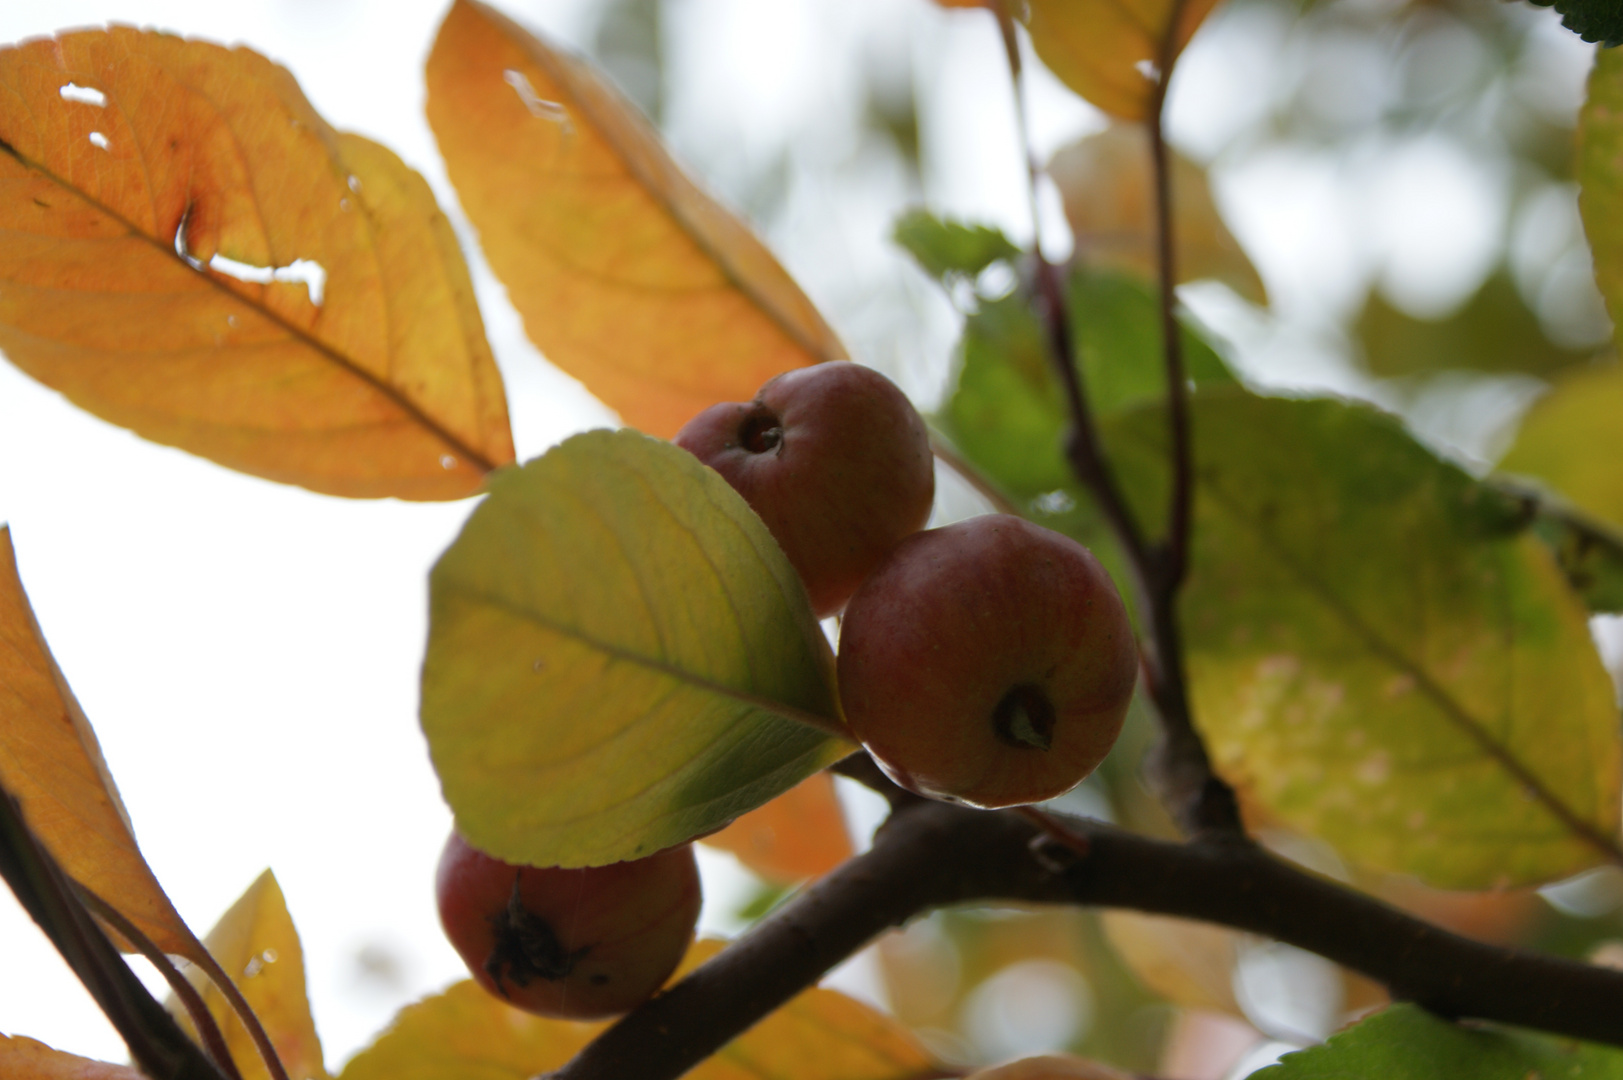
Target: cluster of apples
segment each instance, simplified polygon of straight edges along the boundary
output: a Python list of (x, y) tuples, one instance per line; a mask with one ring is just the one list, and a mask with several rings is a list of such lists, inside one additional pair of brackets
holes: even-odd
[[(880, 373), (850, 362), (834, 362), (784, 373), (765, 384), (752, 402), (712, 405), (683, 426), (673, 440), (722, 475), (761, 517), (799, 575), (819, 619), (842, 613), (837, 672), (842, 708), (851, 731), (896, 783), (921, 795), (989, 808), (1043, 801), (1073, 788), (1102, 761), (1118, 735), (1137, 679), (1138, 657), (1125, 607), (1108, 575), (1085, 547), (1015, 516), (994, 514), (923, 532), (934, 499), (934, 461), (925, 424), (903, 393)], [(697, 921), (701, 890), (690, 844), (640, 860), (584, 869), (517, 867), (476, 851), (454, 833), (440, 862), (436, 891), (447, 935), (482, 985), (520, 1007), (552, 1017), (595, 1018), (627, 1011), (659, 989), (682, 957)]]
[(836, 666), (845, 721), (895, 782), (922, 795), (990, 808), (1044, 801), (1071, 789), (1099, 764), (1116, 739), (1136, 682), (1138, 657), (1126, 610), (1109, 576), (1087, 549), (1067, 537), (1014, 516), (994, 514), (923, 532), (934, 497), (933, 457), (924, 423), (902, 392), (881, 374), (853, 363), (835, 362), (797, 370), (769, 380), (753, 402), (715, 405), (688, 422), (674, 440), (721, 474), (760, 515), (799, 574), (819, 618), (843, 612)]

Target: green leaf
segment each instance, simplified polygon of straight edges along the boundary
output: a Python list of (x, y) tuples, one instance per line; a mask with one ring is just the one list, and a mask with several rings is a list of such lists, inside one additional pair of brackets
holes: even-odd
[(1466, 1028), (1437, 1017), (1412, 1004), (1396, 1004), (1335, 1035), (1324, 1044), (1286, 1055), (1276, 1064), (1252, 1074), (1259, 1080), (1348, 1080), (1370, 1078), (1385, 1080), (1519, 1080), (1581, 1077), (1585, 1080), (1623, 1080), (1623, 1052), (1597, 1045), (1493, 1028)]
[[(1196, 715), (1219, 770), (1286, 825), (1326, 840), (1366, 867), (1412, 874), (1443, 888), (1476, 889), (1550, 881), (1595, 864), (1617, 843), (1622, 752), (1612, 685), (1591, 644), (1586, 612), (1541, 544), (1527, 532), (1526, 506), (1432, 456), (1388, 416), (1347, 402), (1263, 399), (1234, 391), (1213, 391), (1193, 399), (1197, 496), (1190, 578), (1181, 608)], [(1164, 504), (1166, 439), (1159, 410), (1121, 418), (1106, 434), (1130, 493), (1152, 518)]]
[[(1615, 51), (1602, 51), (1596, 58), (1588, 80), (1586, 101), (1579, 114), (1576, 155), (1580, 213), (1593, 255), (1597, 285), (1614, 322), (1614, 340), (1618, 340), (1618, 327), (1623, 324), (1623, 286), (1623, 55)], [(1623, 8), (1615, 8), (1614, 18), (1623, 20)]]
[(1588, 42), (1599, 42), (1609, 48), (1623, 44), (1623, 11), (1614, 0), (1531, 0), (1535, 5), (1555, 8), (1562, 16), (1562, 24)]
[(910, 253), (927, 274), (942, 282), (954, 277), (974, 278), (994, 262), (1016, 260), (1023, 252), (997, 228), (946, 221), (922, 209), (915, 209), (904, 214), (894, 225), (893, 240)]
[(1623, 471), (1616, 466), (1623, 453), (1623, 366), (1612, 364), (1581, 369), (1567, 375), (1527, 413), (1513, 447), (1498, 467), (1502, 472), (1531, 476), (1551, 487), (1612, 531), (1623, 534)]
[(1594, 349), (1567, 349), (1550, 341), (1507, 272), (1502, 270), (1489, 277), (1479, 290), (1457, 311), (1441, 319), (1419, 319), (1392, 306), (1379, 291), (1372, 291), (1353, 328), (1364, 350), (1366, 368), (1380, 377), (1412, 376), (1447, 370), (1469, 370), (1494, 374), (1523, 373), (1544, 376), (1590, 357)]
[(596, 865), (639, 857), (716, 829), (848, 753), (833, 685), (832, 656), (795, 573), (757, 516), (719, 475), (669, 443), (624, 430), (580, 434), (519, 469), (502, 473), (430, 576), (430, 631), (422, 685), (422, 723), (447, 800), (470, 843), (506, 860), (537, 865)]
[[(958, 384), (938, 419), (946, 434), (973, 463), (1013, 495), (1026, 499), (1074, 487), (1075, 479), (1063, 457), (1062, 440), (1070, 420), (1048, 356), (1045, 333), (1026, 297), (1018, 294), (982, 305), (967, 321), (961, 345)], [(1069, 281), (1070, 314), (1091, 409), (1101, 417), (1162, 398), (1165, 385), (1159, 306), (1155, 294), (1138, 279), (1113, 271), (1075, 271)], [(1232, 384), (1233, 377), (1215, 351), (1186, 324), (1181, 335), (1187, 372), (1197, 385)]]

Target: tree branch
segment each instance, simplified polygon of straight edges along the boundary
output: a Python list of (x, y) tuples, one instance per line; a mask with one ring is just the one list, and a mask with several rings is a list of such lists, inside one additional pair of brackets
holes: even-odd
[(73, 882), (28, 829), (20, 807), (10, 794), (0, 787), (0, 872), (32, 918), (40, 925), (127, 1044), (136, 1067), (153, 1080), (225, 1080), (225, 1075), (184, 1032), (124, 961), (81, 900)]
[(1048, 838), (1020, 816), (921, 800), (903, 804), (880, 830), (870, 851), (850, 860), (677, 984), (619, 1021), (555, 1074), (551, 1080), (675, 1080), (886, 930), (937, 906), (974, 902), (1066, 903), (1118, 907), (1206, 921), (1267, 936), (1314, 952), (1385, 984), (1395, 997), (1411, 1000), (1443, 1016), (1493, 1020), (1623, 1047), (1623, 972), (1471, 940), (1423, 922), (1366, 895), (1288, 864), (1238, 837), (1177, 844), (1149, 839), (1095, 821), (1066, 818), (1067, 830), (1088, 840), (1086, 857)]

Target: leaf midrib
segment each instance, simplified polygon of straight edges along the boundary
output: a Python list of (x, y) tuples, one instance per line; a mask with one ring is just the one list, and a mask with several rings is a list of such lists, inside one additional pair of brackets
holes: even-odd
[(488, 456), (469, 445), (460, 437), (443, 426), (399, 390), (303, 329), (293, 324), (274, 311), (245, 297), (214, 275), (191, 265), (160, 240), (141, 229), (122, 215), (66, 180), (44, 165), (31, 161), (9, 143), (0, 139), (0, 153), (6, 153), (25, 168), (41, 176), (124, 228), (128, 233), (154, 248), (164, 257), (182, 265), (191, 273), (230, 299), (271, 322), (291, 337), (350, 375), (361, 380), (483, 473), (489, 474), (498, 467)]
[(828, 717), (719, 683), (661, 660), (605, 641), (533, 610), (519, 607), (496, 595), (454, 580), (440, 585), (441, 595), (449, 594), (494, 609), (517, 619), (579, 643), (606, 656), (654, 671), (682, 684), (753, 707), (759, 710), (816, 728), (832, 738), (843, 737), (834, 730), (840, 725), (838, 717)]
[(1566, 805), (1504, 745), (1491, 735), (1483, 724), (1421, 666), (1411, 661), (1398, 647), (1390, 643), (1296, 558), (1284, 541), (1258, 521), (1208, 477), (1201, 477), (1198, 483), (1229, 516), (1270, 551), (1298, 582), (1356, 634), (1376, 657), (1414, 680), (1417, 687), (1438, 707), (1445, 717), (1571, 832), (1615, 862), (1623, 866), (1623, 848)]

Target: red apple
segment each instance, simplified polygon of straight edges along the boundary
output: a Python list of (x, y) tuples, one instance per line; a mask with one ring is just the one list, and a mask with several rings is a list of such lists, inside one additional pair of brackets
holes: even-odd
[(1133, 693), (1139, 661), (1127, 613), (1110, 577), (1086, 548), (1066, 537), (1010, 515), (990, 515), (914, 535), (901, 544), (852, 597), (843, 619), (838, 658), (839, 688), (848, 723), (879, 764), (900, 784), (918, 793), (984, 807), (1017, 805), (1053, 798), (1079, 783), (1102, 761), (1116, 739)]
[(759, 514), (801, 577), (819, 618), (836, 613), (896, 544), (927, 522), (934, 494), (933, 459), (925, 424), (896, 385), (874, 370), (843, 360), (795, 370), (766, 382), (753, 402), (717, 404), (698, 414), (679, 431), (673, 440), (719, 472)]
[(473, 848), (453, 831), (438, 865), (436, 888), (440, 917), (446, 934), (478, 983), (515, 1006), (538, 1015), (574, 1019), (594, 1019), (625, 1013), (657, 992), (674, 970), (691, 942), (701, 903), (700, 885), (692, 845), (681, 845), (638, 860), (588, 868), (540, 868), (508, 864)]

